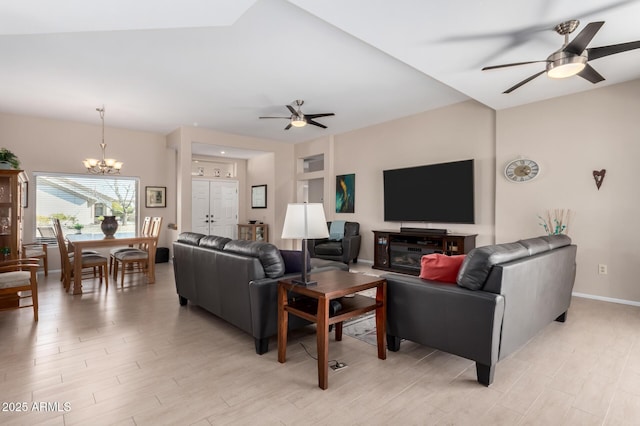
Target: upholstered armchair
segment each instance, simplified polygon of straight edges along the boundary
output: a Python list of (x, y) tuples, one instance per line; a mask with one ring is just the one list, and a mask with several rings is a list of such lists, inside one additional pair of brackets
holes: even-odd
[[(324, 259), (338, 261), (348, 264), (352, 261), (356, 264), (360, 248), (361, 242), (361, 236), (359, 233), (359, 222), (344, 222), (344, 234), (341, 239), (336, 239), (331, 237), (324, 239), (308, 240), (308, 247), (311, 257)], [(331, 230), (331, 226), (332, 222), (327, 222), (328, 230)]]

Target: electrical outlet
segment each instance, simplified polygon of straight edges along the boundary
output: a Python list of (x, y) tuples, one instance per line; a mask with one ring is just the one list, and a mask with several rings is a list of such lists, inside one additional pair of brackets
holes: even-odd
[(608, 272), (607, 265), (605, 264), (599, 264), (598, 267), (598, 274), (602, 275), (606, 275)]
[(348, 366), (347, 364), (342, 362), (336, 361), (336, 363), (330, 367), (335, 371), (346, 368)]

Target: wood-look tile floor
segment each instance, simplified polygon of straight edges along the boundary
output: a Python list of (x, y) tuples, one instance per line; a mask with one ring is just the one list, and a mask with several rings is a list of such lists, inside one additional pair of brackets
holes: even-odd
[(318, 389), (316, 364), (299, 343), (315, 352), (314, 328), (290, 335), (286, 364), (277, 363), (276, 339), (271, 340), (269, 352), (262, 356), (255, 355), (253, 338), (196, 306), (179, 307), (170, 263), (157, 265), (157, 284), (147, 285), (140, 278), (128, 277), (124, 290), (112, 284), (108, 290), (89, 281), (84, 283), (85, 294), (73, 297), (62, 290), (57, 272), (40, 278), (40, 322), (34, 325), (31, 309), (0, 311), (0, 425), (70, 424), (169, 425), (301, 425), (308, 424), (355, 425), (421, 424), (426, 425), (607, 425), (640, 424), (640, 308), (577, 298), (573, 299), (567, 323), (553, 323), (517, 353), (498, 364), (494, 384), (487, 388), (476, 383), (474, 362), (407, 342), (384, 361), (377, 359), (375, 347), (345, 335), (342, 342), (330, 341), (330, 358), (347, 363), (349, 368), (329, 372), (329, 388), (325, 391)]

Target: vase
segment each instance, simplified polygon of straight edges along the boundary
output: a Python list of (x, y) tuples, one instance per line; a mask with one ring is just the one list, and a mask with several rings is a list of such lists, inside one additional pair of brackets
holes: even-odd
[(104, 233), (106, 237), (113, 237), (118, 228), (118, 224), (115, 216), (104, 216), (104, 218), (101, 224), (101, 229), (103, 233)]

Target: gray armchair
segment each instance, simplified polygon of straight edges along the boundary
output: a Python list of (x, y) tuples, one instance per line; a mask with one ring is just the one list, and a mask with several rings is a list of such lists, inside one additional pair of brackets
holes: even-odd
[[(348, 265), (352, 261), (356, 264), (360, 248), (361, 242), (361, 236), (359, 233), (359, 222), (345, 222), (344, 237), (338, 241), (333, 241), (329, 239), (317, 239), (308, 241), (308, 248), (311, 257), (329, 260), (340, 261)], [(328, 230), (331, 226), (331, 222), (327, 222)]]

